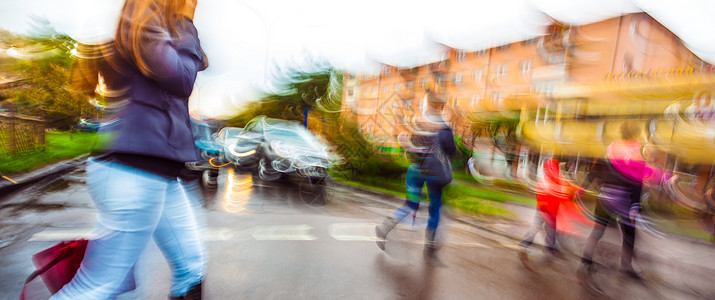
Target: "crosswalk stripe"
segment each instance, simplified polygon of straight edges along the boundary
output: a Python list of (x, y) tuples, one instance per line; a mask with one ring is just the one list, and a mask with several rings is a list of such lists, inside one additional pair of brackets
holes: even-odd
[(85, 239), (90, 237), (93, 229), (46, 229), (42, 231), (34, 234), (28, 241), (58, 241), (78, 239)]
[[(201, 237), (207, 242), (248, 240), (271, 241), (308, 241), (319, 239), (310, 233), (315, 227), (305, 224), (285, 225), (256, 226), (240, 230), (227, 227), (214, 227), (202, 229)], [(328, 234), (337, 241), (376, 241), (375, 230), (376, 223), (333, 223), (328, 226)], [(28, 240), (37, 242), (46, 241), (56, 241), (71, 240), (91, 237), (92, 229), (85, 228), (69, 229), (48, 228), (32, 235)], [(489, 248), (491, 247), (475, 241), (453, 241), (445, 243), (455, 246)], [(516, 244), (503, 241), (495, 241), (499, 246), (512, 249), (518, 249)], [(422, 239), (405, 238), (407, 239), (396, 239), (396, 241), (419, 244), (424, 243)]]
[(250, 232), (250, 236), (257, 240), (294, 240), (292, 241), (301, 240), (315, 240), (318, 238), (308, 233), (313, 227), (306, 224), (301, 225), (288, 225), (266, 226), (258, 226), (253, 228)]
[(344, 241), (375, 241), (378, 239), (375, 235), (375, 223), (334, 223), (329, 225), (328, 231), (330, 236), (337, 240)]

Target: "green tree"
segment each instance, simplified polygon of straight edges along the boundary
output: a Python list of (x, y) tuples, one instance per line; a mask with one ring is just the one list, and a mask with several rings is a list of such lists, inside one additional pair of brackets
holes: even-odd
[(24, 84), (14, 90), (10, 96), (15, 102), (21, 113), (32, 115), (45, 115), (50, 122), (49, 126), (65, 129), (74, 124), (82, 117), (91, 117), (94, 109), (86, 95), (69, 89), (69, 83), (73, 59), (72, 51), (77, 42), (67, 35), (58, 33), (47, 22), (36, 18), (35, 30), (31, 36), (22, 38), (15, 36), (10, 40), (12, 47), (22, 54), (15, 65), (15, 69), (24, 79)]

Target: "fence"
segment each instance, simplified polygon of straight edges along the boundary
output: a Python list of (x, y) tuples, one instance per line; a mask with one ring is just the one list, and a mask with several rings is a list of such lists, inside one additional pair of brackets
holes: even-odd
[(15, 108), (10, 108), (0, 113), (0, 155), (7, 155), (31, 151), (42, 147), (45, 143), (45, 123), (42, 117), (28, 116), (17, 114)]

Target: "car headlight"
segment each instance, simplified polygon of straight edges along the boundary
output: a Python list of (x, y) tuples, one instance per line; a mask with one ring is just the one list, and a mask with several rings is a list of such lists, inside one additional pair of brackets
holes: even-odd
[(298, 155), (298, 153), (297, 153), (290, 148), (285, 144), (275, 141), (274, 141), (270, 143), (273, 150), (278, 156), (286, 158), (294, 157)]
[(250, 156), (256, 153), (257, 152), (253, 149), (245, 152), (240, 152), (236, 150), (236, 145), (234, 144), (228, 147), (229, 152), (234, 156), (237, 157), (245, 157)]

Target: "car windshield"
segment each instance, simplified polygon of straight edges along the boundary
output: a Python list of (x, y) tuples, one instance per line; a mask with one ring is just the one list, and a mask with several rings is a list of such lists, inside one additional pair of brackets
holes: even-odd
[(278, 140), (282, 142), (294, 144), (304, 144), (311, 141), (306, 141), (299, 132), (293, 131), (291, 130), (274, 128), (267, 131), (266, 133), (270, 138), (272, 140)]
[(223, 140), (230, 139), (235, 139), (240, 134), (242, 129), (241, 128), (231, 127), (227, 127), (222, 130), (220, 135), (219, 138)]

